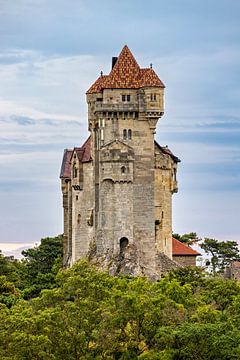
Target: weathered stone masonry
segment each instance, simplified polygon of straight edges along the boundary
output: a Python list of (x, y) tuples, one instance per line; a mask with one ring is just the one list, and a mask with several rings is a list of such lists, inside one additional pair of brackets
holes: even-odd
[[(177, 164), (180, 160), (166, 147), (161, 147), (154, 139), (156, 124), (164, 113), (164, 85), (152, 68), (141, 69), (126, 45), (122, 50), (118, 58), (113, 58), (113, 66), (109, 75), (101, 75), (87, 92), (89, 137), (82, 147), (64, 151), (61, 174), (64, 214), (64, 260), (66, 266), (70, 266), (79, 259), (91, 255), (92, 260), (114, 273), (121, 271), (126, 273), (147, 275), (151, 277), (158, 276), (163, 270), (162, 258), (172, 259), (172, 194), (177, 191)], [(172, 266), (177, 265), (172, 260)]]

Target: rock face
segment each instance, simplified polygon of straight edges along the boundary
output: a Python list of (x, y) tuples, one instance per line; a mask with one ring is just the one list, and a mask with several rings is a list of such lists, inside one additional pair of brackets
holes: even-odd
[(70, 266), (79, 259), (87, 256), (114, 275), (120, 272), (128, 274), (156, 277), (160, 275), (165, 267), (175, 267), (176, 263), (172, 260), (172, 194), (177, 191), (176, 171), (179, 160), (167, 147), (161, 147), (154, 139), (155, 130), (158, 120), (164, 113), (163, 99), (164, 85), (152, 68), (141, 69), (126, 45), (122, 50), (118, 58), (114, 58), (113, 67), (109, 75), (101, 75), (87, 92), (88, 114), (88, 127), (91, 134), (87, 141), (80, 147), (65, 151), (61, 170), (64, 216), (64, 260), (66, 266)]

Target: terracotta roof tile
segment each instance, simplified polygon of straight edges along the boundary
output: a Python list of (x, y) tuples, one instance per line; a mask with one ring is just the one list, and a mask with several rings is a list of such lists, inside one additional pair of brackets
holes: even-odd
[(87, 92), (87, 94), (100, 92), (104, 89), (110, 88), (113, 89), (137, 89), (143, 87), (165, 87), (164, 85), (152, 68), (141, 69), (138, 64), (133, 55), (127, 46), (125, 45), (122, 50), (114, 66), (109, 75), (103, 75), (97, 79)]
[(186, 256), (196, 256), (201, 255), (200, 253), (194, 250), (190, 247), (186, 245), (174, 238), (172, 238), (172, 255), (175, 256), (179, 255)]
[(96, 93), (101, 92), (104, 87), (104, 84), (108, 76), (107, 75), (103, 75), (99, 77), (89, 89), (87, 92), (88, 93)]
[(142, 68), (140, 74), (141, 72), (141, 85), (140, 87), (154, 86), (159, 87), (165, 87), (165, 86), (161, 80), (159, 78), (155, 72), (152, 68)]

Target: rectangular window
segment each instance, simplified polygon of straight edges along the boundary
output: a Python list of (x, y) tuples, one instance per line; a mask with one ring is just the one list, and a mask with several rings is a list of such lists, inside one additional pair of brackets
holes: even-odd
[(125, 102), (130, 102), (131, 100), (131, 95), (127, 94), (129, 95), (122, 95), (122, 101)]
[(99, 122), (100, 128), (104, 128), (105, 126), (105, 119), (100, 119)]
[(156, 101), (157, 100), (156, 95), (157, 94), (151, 94), (150, 97), (151, 102), (152, 101)]

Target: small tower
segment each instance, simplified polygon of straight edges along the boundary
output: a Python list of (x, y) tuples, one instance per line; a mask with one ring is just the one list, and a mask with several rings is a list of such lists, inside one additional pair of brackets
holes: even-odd
[[(71, 213), (72, 223), (71, 239), (72, 249), (72, 263), (87, 254), (94, 244), (95, 256), (107, 259), (113, 259), (116, 264), (114, 272), (121, 271), (150, 276), (161, 272), (158, 254), (162, 253), (172, 259), (172, 218), (171, 211), (172, 193), (177, 191), (176, 170), (178, 159), (167, 148), (163, 148), (154, 141), (154, 136), (157, 123), (164, 113), (164, 85), (152, 68), (140, 68), (128, 47), (124, 46), (118, 58), (112, 58), (112, 68), (109, 75), (101, 75), (87, 92), (88, 114), (88, 128), (91, 134), (87, 143), (88, 155), (83, 162), (86, 144), (81, 148), (75, 148), (72, 152), (70, 161), (71, 173), (70, 178), (71, 184), (68, 198), (72, 200)], [(91, 224), (84, 219), (91, 211), (92, 219)]]

